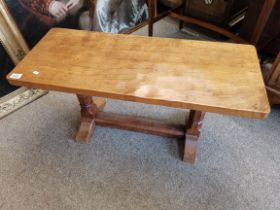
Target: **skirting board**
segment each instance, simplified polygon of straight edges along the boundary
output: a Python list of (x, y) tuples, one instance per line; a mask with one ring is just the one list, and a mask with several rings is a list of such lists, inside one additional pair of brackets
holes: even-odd
[(0, 99), (0, 119), (21, 108), (27, 104), (31, 102), (48, 93), (48, 91), (37, 89), (30, 89), (22, 87), (5, 96), (1, 98)]

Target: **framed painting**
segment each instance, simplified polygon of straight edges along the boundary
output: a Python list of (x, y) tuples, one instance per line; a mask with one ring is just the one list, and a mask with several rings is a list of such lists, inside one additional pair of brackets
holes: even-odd
[(34, 46), (47, 31), (52, 27), (58, 27), (75, 29), (88, 30), (117, 33), (123, 33), (135, 27), (147, 19), (148, 15), (148, 9), (146, 0), (65, 0), (20, 0), (16, 1), (12, 0), (5, 0), (5, 1), (16, 21), (27, 42), (30, 47)]
[(36, 89), (18, 88), (12, 86), (6, 81), (6, 76), (11, 70), (28, 52), (29, 48), (22, 35), (18, 27), (9, 10), (5, 1), (0, 0), (0, 43), (1, 41), (0, 50), (0, 118), (1, 118), (20, 108), (30, 102), (47, 93), (45, 91)]

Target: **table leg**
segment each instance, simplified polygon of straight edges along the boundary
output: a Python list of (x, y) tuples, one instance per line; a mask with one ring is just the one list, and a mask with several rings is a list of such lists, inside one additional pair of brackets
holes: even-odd
[(149, 36), (153, 36), (153, 29), (154, 21), (156, 5), (156, 0), (148, 0), (149, 17), (148, 20), (148, 34)]
[[(183, 0), (182, 5), (181, 3), (180, 14), (183, 15), (184, 15), (184, 13), (186, 5), (186, 0)], [(179, 23), (179, 30), (182, 30), (184, 25), (184, 21), (180, 20)]]
[(91, 96), (89, 96), (77, 95), (79, 101), (81, 106), (81, 124), (79, 129), (76, 135), (76, 141), (79, 142), (84, 143), (88, 143), (93, 133), (93, 131), (96, 125), (95, 120), (96, 115), (98, 111), (101, 111), (104, 107), (106, 102), (105, 99), (99, 98), (93, 101)]
[(205, 114), (205, 112), (191, 110), (187, 122), (187, 126), (185, 134), (185, 145), (183, 157), (183, 160), (187, 162), (194, 163), (196, 159), (198, 146), (198, 140), (200, 136), (200, 130), (202, 126), (202, 122), (204, 118)]

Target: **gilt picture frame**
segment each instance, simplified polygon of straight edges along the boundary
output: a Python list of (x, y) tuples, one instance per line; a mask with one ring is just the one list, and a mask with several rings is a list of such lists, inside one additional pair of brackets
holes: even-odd
[[(13, 17), (7, 5), (5, 0), (0, 0), (0, 42), (9, 57), (14, 65), (17, 65), (29, 51), (29, 48)], [(46, 94), (47, 91), (36, 89), (30, 89), (22, 87), (0, 98), (0, 119), (17, 110), (25, 105)]]

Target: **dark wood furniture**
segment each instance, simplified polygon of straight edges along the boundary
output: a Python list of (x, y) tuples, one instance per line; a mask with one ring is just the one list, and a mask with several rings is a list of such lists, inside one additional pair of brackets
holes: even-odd
[(271, 70), (266, 79), (266, 85), (269, 98), (271, 104), (280, 104), (280, 53), (278, 53), (278, 55), (274, 62), (274, 63)]
[[(77, 141), (87, 143), (91, 138), (95, 125), (104, 125), (184, 139), (185, 145), (183, 159), (189, 162), (194, 162), (197, 154), (197, 146), (203, 119), (206, 112), (213, 112), (223, 114), (262, 119), (266, 117), (270, 110), (265, 88), (261, 73), (255, 48), (248, 45), (238, 45), (234, 44), (172, 39), (111, 34), (65, 29), (52, 29), (15, 68), (7, 77), (10, 83), (14, 85), (53, 90), (78, 94), (78, 98), (81, 105), (81, 112), (82, 118), (80, 128), (76, 136)], [(101, 99), (93, 101), (91, 96), (101, 97), (187, 109), (191, 109), (186, 125), (176, 125), (150, 120), (101, 112), (106, 103)], [(219, 61), (211, 58), (218, 57)]]
[(233, 40), (234, 42), (239, 43), (248, 43), (246, 40), (220, 26), (217, 25), (203, 20), (191, 17), (184, 14), (185, 6), (188, 0), (183, 0), (182, 4), (179, 7), (171, 9), (159, 15), (156, 15), (156, 4), (157, 0), (148, 0), (149, 10), (150, 14), (149, 15), (149, 22), (148, 20), (149, 28), (149, 36), (153, 36), (153, 24), (159, 20), (167, 16), (170, 16), (176, 19), (180, 20), (179, 27), (180, 28), (182, 28), (184, 22), (194, 24), (218, 33), (227, 37)]
[[(248, 10), (247, 15), (246, 19), (245, 17), (245, 22), (242, 29), (241, 30), (241, 36), (245, 37), (251, 43), (255, 45), (257, 45), (258, 42), (271, 14), (273, 9), (276, 2), (276, 0), (263, 0), (259, 1), (255, 1), (254, 3), (251, 3), (251, 5)], [(251, 27), (251, 31), (250, 28), (248, 31), (248, 27)]]
[(186, 2), (185, 11), (183, 12), (189, 16), (202, 20), (215, 24), (222, 27), (227, 28), (229, 23), (232, 19), (233, 15), (235, 17), (247, 8), (248, 0), (187, 0)]
[(269, 54), (276, 57), (280, 49), (280, 1), (274, 0), (256, 0), (251, 2), (248, 8), (248, 10), (243, 23), (240, 30), (240, 36), (249, 41), (250, 43), (255, 45), (259, 51)]
[[(243, 2), (231, 0), (227, 1), (224, 17), (220, 19), (223, 20), (218, 23), (218, 17), (216, 17), (216, 21), (208, 21), (204, 18), (200, 19), (185, 14), (184, 12), (190, 3), (199, 4), (198, 2), (193, 3), (195, 0), (183, 0), (183, 3), (178, 7), (167, 11), (161, 14), (156, 14), (156, 4), (157, 0), (148, 0), (150, 16), (148, 21), (149, 27), (149, 35), (153, 36), (153, 24), (164, 17), (170, 16), (180, 21), (179, 28), (182, 28), (184, 22), (200, 26), (227, 37), (237, 43), (250, 43), (256, 46), (259, 51), (267, 47), (270, 52), (278, 54), (280, 46), (280, 1), (274, 0), (247, 0)], [(245, 8), (248, 4), (248, 9), (245, 16), (244, 22), (241, 27), (239, 34), (232, 33), (226, 24), (229, 18), (230, 9), (236, 10), (238, 2)]]

